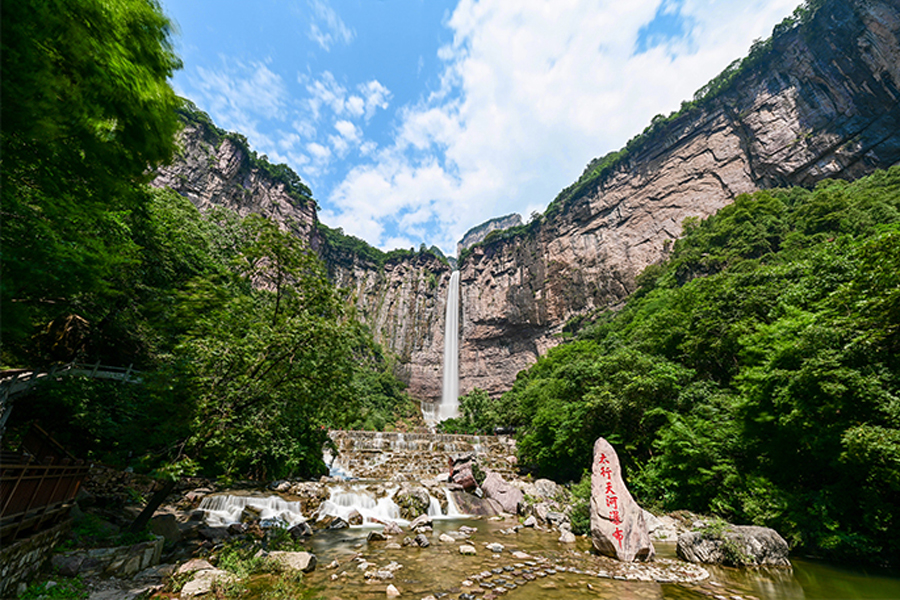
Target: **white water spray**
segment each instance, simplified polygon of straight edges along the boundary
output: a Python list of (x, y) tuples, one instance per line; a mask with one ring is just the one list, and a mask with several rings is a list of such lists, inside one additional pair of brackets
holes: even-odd
[(439, 411), (439, 419), (443, 420), (458, 417), (458, 323), (459, 301), (459, 279), (461, 273), (457, 270), (452, 272), (448, 292), (445, 317), (443, 372), (443, 390), (441, 403)]

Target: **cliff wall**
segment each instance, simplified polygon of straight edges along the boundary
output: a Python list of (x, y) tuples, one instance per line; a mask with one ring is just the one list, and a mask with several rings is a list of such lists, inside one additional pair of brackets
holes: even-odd
[(883, 0), (826, 1), (808, 22), (779, 32), (765, 52), (757, 52), (724, 90), (652, 130), (628, 150), (626, 156), (598, 176), (580, 181), (549, 208), (542, 219), (498, 240), (490, 240), (474, 248), (461, 262), (461, 317), (460, 393), (479, 387), (497, 396), (511, 386), (517, 372), (533, 363), (539, 353), (558, 343), (558, 334), (569, 318), (593, 309), (616, 305), (633, 289), (635, 276), (646, 266), (662, 259), (686, 217), (708, 217), (740, 194), (763, 188), (792, 185), (811, 186), (826, 177), (856, 178), (900, 161), (900, 4)]
[(251, 213), (259, 213), (280, 223), (306, 241), (314, 248), (318, 246), (316, 204), (309, 191), (292, 172), (287, 176), (273, 175), (273, 167), (264, 159), (258, 159), (240, 135), (225, 133), (206, 121), (207, 117), (195, 109), (188, 109), (183, 114), (184, 127), (179, 136), (180, 152), (172, 164), (160, 168), (150, 185), (158, 187), (169, 187), (188, 199), (203, 212), (217, 205), (227, 208), (243, 217)]
[(398, 359), (397, 376), (409, 385), (408, 391), (414, 398), (434, 402), (440, 399), (442, 388), (444, 332), (444, 318), (451, 268), (431, 252), (407, 253), (394, 257), (387, 255), (377, 260), (368, 260), (353, 252), (334, 247), (326, 241), (322, 245), (319, 252), (328, 267), (330, 280), (343, 290), (361, 320), (369, 326), (375, 340)]

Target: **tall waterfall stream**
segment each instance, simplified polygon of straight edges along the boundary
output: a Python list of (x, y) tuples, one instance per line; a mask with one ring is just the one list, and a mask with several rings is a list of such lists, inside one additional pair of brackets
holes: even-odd
[(459, 285), (460, 273), (456, 269), (451, 275), (448, 292), (445, 316), (444, 348), (443, 363), (443, 388), (438, 420), (458, 417), (458, 362), (459, 352), (458, 348), (459, 326)]

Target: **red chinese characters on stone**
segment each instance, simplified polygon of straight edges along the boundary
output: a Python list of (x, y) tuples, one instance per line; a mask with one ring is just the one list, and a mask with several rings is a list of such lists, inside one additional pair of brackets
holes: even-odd
[(610, 479), (611, 479), (612, 472), (610, 468), (608, 467), (601, 467), (599, 471), (600, 476), (605, 478), (609, 480)]
[(624, 535), (622, 531), (617, 527), (612, 535), (618, 542), (621, 549), (622, 546), (622, 541), (624, 537)]

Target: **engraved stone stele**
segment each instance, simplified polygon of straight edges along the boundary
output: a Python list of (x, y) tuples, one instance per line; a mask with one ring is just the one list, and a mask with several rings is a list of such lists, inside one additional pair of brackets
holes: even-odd
[(591, 530), (593, 546), (598, 553), (626, 562), (652, 560), (655, 553), (641, 509), (633, 499), (626, 487), (622, 477), (620, 464), (615, 449), (603, 438), (598, 438), (594, 445), (592, 471), (591, 516)]

